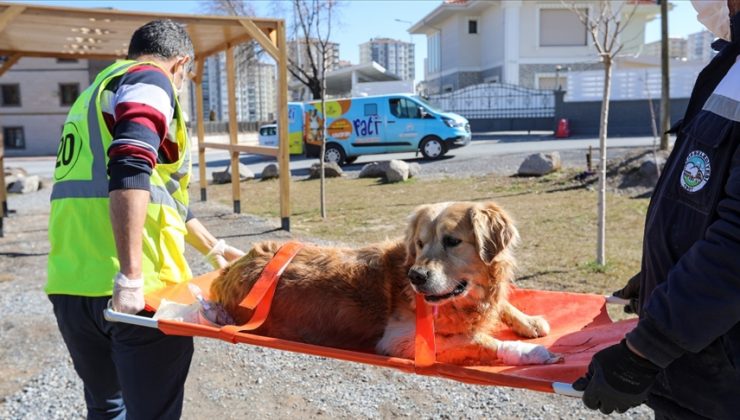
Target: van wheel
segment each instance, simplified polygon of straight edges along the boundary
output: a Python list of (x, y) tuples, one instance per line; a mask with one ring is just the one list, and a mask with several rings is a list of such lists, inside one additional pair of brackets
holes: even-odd
[(345, 162), (347, 164), (351, 164), (355, 162), (358, 158), (358, 156), (357, 156), (346, 157)]
[(328, 143), (325, 148), (324, 161), (330, 163), (335, 163), (339, 165), (343, 165), (346, 159), (346, 155), (342, 147), (335, 143)]
[(431, 136), (423, 140), (420, 146), (421, 152), (424, 158), (432, 160), (438, 158), (442, 156), (446, 153), (446, 148), (444, 144), (440, 138)]

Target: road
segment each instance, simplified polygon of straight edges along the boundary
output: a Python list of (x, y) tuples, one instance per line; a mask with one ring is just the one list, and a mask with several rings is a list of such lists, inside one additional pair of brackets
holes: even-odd
[[(474, 135), (470, 145), (449, 151), (450, 158), (445, 160), (449, 164), (454, 164), (455, 160), (465, 160), (472, 157), (557, 151), (586, 150), (590, 145), (598, 152), (598, 138), (585, 138), (555, 139), (550, 135), (530, 135), (486, 133)], [(44, 178), (52, 178), (55, 161), (55, 157), (9, 157), (5, 159), (5, 168), (21, 167), (31, 175), (38, 175)], [(207, 178), (211, 178), (211, 172), (223, 170), (229, 163), (228, 151), (210, 150), (206, 154)], [(625, 137), (623, 138), (609, 138), (607, 143), (610, 148), (648, 147), (653, 146), (654, 137)], [(358, 170), (367, 163), (379, 160), (402, 159), (407, 160), (415, 158), (413, 153), (393, 153), (395, 154), (361, 156), (353, 165), (344, 168), (349, 171)], [(239, 160), (258, 176), (266, 165), (277, 162), (274, 158), (255, 155), (242, 155)], [(318, 161), (314, 158), (309, 159), (294, 155), (291, 159), (291, 171), (294, 176), (306, 175), (311, 165)], [(196, 154), (193, 154), (194, 162), (193, 169), (194, 181), (198, 180), (199, 174)]]

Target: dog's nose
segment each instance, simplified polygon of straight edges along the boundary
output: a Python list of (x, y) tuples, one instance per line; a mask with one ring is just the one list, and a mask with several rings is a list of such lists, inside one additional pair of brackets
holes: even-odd
[(428, 279), (428, 274), (427, 270), (422, 269), (413, 267), (409, 271), (408, 276), (412, 284), (418, 286), (423, 285)]

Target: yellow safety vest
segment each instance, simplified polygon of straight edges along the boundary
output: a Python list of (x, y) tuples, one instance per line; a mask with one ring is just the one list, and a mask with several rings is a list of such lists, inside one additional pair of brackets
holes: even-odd
[[(45, 290), (48, 294), (64, 294), (82, 296), (106, 296), (112, 294), (112, 279), (120, 267), (110, 220), (107, 166), (108, 162), (107, 150), (112, 141), (112, 136), (105, 123), (101, 110), (101, 95), (110, 81), (126, 72), (130, 67), (144, 63), (132, 61), (120, 61), (103, 70), (75, 102), (65, 122), (58, 150), (51, 200), (51, 210), (48, 229), (51, 248), (48, 260), (48, 278)], [(176, 125), (175, 134), (179, 152), (178, 162), (166, 164), (157, 163), (151, 175), (151, 196), (143, 233), (143, 271), (145, 293), (168, 285), (189, 280), (192, 274), (184, 257), (188, 195), (187, 189), (191, 170), (190, 150), (186, 128), (179, 103), (176, 98), (174, 119)]]

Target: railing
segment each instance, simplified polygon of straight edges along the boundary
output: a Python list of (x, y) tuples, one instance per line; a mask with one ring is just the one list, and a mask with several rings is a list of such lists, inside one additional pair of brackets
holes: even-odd
[(499, 83), (484, 83), (466, 87), (456, 91), (442, 94), (432, 95), (428, 98), (429, 102), (438, 108), (447, 112), (453, 112), (461, 115), (469, 119), (540, 118), (555, 117), (555, 99), (553, 90), (543, 90), (526, 88), (514, 85)]

